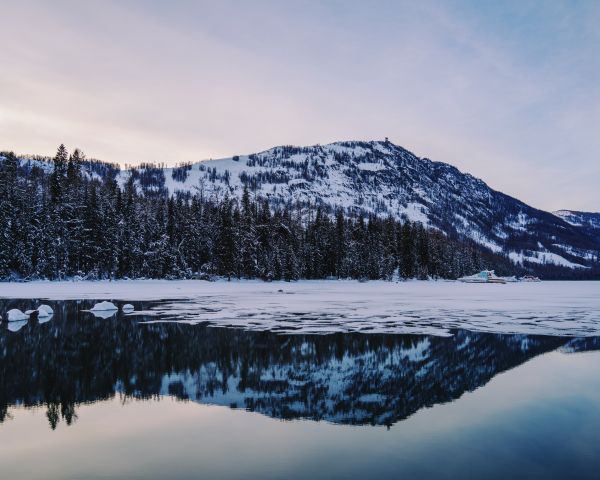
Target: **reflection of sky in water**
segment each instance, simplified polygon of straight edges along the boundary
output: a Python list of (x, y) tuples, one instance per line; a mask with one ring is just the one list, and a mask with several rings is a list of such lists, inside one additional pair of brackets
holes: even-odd
[(48, 428), (43, 409), (28, 411), (19, 408), (11, 410), (13, 417), (0, 427), (0, 462), (8, 479), (26, 472), (30, 477), (57, 478), (69, 476), (133, 476), (147, 478), (189, 478), (302, 478), (395, 477), (414, 474), (420, 477), (523, 478), (539, 475), (548, 478), (595, 478), (599, 467), (600, 395), (600, 353), (576, 354), (550, 353), (496, 377), (486, 387), (464, 395), (459, 401), (425, 409), (390, 429), (333, 425), (325, 422), (282, 421), (247, 412), (169, 399), (121, 402), (118, 398), (79, 407), (77, 423), (69, 427), (61, 423), (54, 432)]

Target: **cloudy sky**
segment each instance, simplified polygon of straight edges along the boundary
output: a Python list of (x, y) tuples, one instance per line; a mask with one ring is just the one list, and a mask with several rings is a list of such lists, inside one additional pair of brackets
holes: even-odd
[(485, 180), (491, 186), (546, 210), (565, 208), (600, 211), (600, 4), (596, 1), (374, 1), (114, 1), (0, 1), (0, 149), (22, 153), (53, 154), (59, 143), (83, 149), (88, 156), (125, 164), (153, 161), (171, 164), (259, 151), (281, 144), (305, 145), (343, 140), (387, 138), (419, 155), (452, 164)]

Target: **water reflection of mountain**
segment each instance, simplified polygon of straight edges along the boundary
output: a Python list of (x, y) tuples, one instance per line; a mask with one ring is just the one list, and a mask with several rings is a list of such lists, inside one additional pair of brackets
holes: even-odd
[[(141, 317), (125, 317), (121, 313), (103, 320), (81, 310), (91, 305), (85, 302), (50, 302), (56, 312), (51, 321), (43, 324), (31, 319), (19, 332), (10, 332), (3, 323), (0, 333), (0, 421), (5, 419), (8, 407), (17, 404), (28, 406), (46, 406), (49, 422), (53, 428), (62, 416), (68, 424), (73, 421), (77, 404), (110, 398), (118, 393), (137, 398), (168, 394), (181, 399), (248, 409), (281, 419), (305, 418), (347, 424), (394, 424), (424, 407), (453, 400), (487, 382), (496, 374), (518, 365), (541, 353), (562, 347), (569, 352), (600, 348), (598, 339), (568, 339), (514, 335), (497, 335), (457, 331), (452, 337), (346, 334), (322, 335), (283, 335), (171, 323), (137, 324)], [(0, 311), (15, 307), (29, 308), (28, 302), (5, 304), (0, 303)]]

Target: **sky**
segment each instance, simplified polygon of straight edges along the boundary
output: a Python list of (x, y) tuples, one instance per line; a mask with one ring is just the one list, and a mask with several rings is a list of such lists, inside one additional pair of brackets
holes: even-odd
[(250, 1), (55, 1), (0, 0), (0, 149), (23, 154), (53, 155), (59, 143), (82, 149), (88, 157), (132, 165), (148, 161), (169, 164), (257, 152), (279, 145), (312, 145), (344, 140), (375, 140), (387, 138), (422, 157), (447, 162), (484, 180), (488, 184), (537, 208), (600, 211), (600, 4), (594, 0), (444, 1)]

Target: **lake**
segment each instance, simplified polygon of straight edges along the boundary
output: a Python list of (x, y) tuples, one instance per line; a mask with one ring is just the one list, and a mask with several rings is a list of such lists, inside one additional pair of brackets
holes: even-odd
[[(3, 478), (400, 478), (596, 478), (600, 477), (600, 337), (498, 333), (449, 328), (442, 335), (393, 333), (335, 332), (323, 334), (244, 328), (217, 328), (202, 317), (190, 323), (190, 311), (164, 313), (167, 302), (131, 301), (140, 315), (124, 315), (120, 310), (104, 319), (86, 311), (96, 302), (90, 298), (79, 300), (43, 300), (55, 310), (51, 319), (0, 324), (0, 464)], [(2, 316), (10, 308), (31, 309), (41, 302), (31, 299), (0, 299)]]

